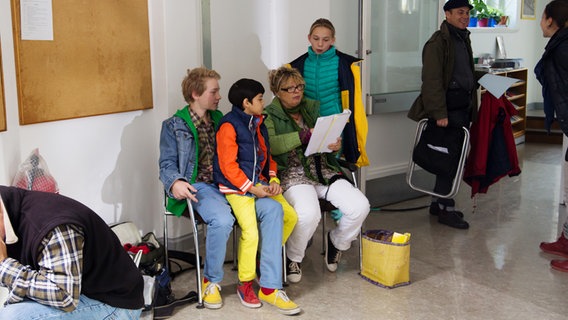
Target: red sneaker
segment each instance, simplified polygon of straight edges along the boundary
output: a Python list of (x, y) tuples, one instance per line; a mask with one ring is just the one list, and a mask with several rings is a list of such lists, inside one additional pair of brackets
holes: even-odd
[(262, 306), (262, 305), (255, 292), (252, 286), (252, 281), (249, 281), (241, 283), (237, 286), (237, 293), (240, 300), (243, 305), (249, 308), (258, 308)]
[(540, 245), (541, 250), (545, 252), (546, 253), (557, 255), (568, 258), (568, 239), (565, 238), (563, 234), (561, 234), (561, 235), (556, 242), (549, 242), (551, 243), (542, 242)]
[(552, 260), (551, 263), (551, 267), (556, 270), (563, 272), (568, 272), (568, 260)]

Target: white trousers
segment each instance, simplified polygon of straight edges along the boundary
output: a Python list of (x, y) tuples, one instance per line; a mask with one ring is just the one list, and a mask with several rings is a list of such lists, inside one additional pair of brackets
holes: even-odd
[(302, 184), (290, 188), (283, 194), (287, 201), (293, 206), (296, 211), (298, 216), (298, 220), (296, 225), (286, 244), (287, 257), (291, 260), (297, 262), (302, 262), (308, 242), (312, 237), (321, 219), (321, 211), (318, 199), (326, 199), (339, 209), (343, 214), (336, 228), (331, 230), (330, 238), (335, 247), (339, 250), (343, 251), (351, 248), (351, 242), (356, 239), (363, 223), (370, 211), (370, 205), (368, 200), (364, 194), (358, 189), (353, 186), (345, 179), (339, 179), (329, 186), (319, 185), (315, 186)]

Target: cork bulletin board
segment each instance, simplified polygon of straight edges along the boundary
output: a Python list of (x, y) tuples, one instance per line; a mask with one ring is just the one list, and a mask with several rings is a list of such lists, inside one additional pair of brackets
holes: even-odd
[[(3, 77), (2, 58), (2, 54), (0, 49), (0, 132), (2, 131), (6, 131), (7, 129), (6, 121), (5, 104), (4, 92)], [(1, 44), (1, 40), (0, 43)]]
[(146, 109), (152, 108), (152, 97), (148, 7), (148, 0), (46, 0), (51, 4), (52, 40), (25, 40), (22, 36), (22, 21), (20, 15), (20, 6), (26, 0), (11, 0), (19, 107), (20, 124), (28, 124)]

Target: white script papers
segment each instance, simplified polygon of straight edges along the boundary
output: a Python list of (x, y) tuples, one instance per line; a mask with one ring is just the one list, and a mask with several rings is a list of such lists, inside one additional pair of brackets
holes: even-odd
[(315, 153), (323, 153), (333, 151), (328, 148), (329, 144), (336, 142), (338, 137), (340, 137), (352, 111), (345, 109), (342, 113), (319, 117), (317, 120), (309, 142), (305, 152), (305, 157)]

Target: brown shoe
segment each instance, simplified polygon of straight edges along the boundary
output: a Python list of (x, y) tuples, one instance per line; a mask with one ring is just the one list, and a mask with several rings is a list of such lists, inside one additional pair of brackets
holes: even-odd
[(568, 260), (552, 260), (551, 263), (551, 267), (556, 270), (563, 272), (568, 272)]
[(556, 242), (552, 242), (548, 243), (544, 242), (541, 242), (540, 247), (543, 252), (551, 254), (557, 255), (568, 258), (568, 239), (565, 238), (563, 234), (561, 234), (561, 235)]

